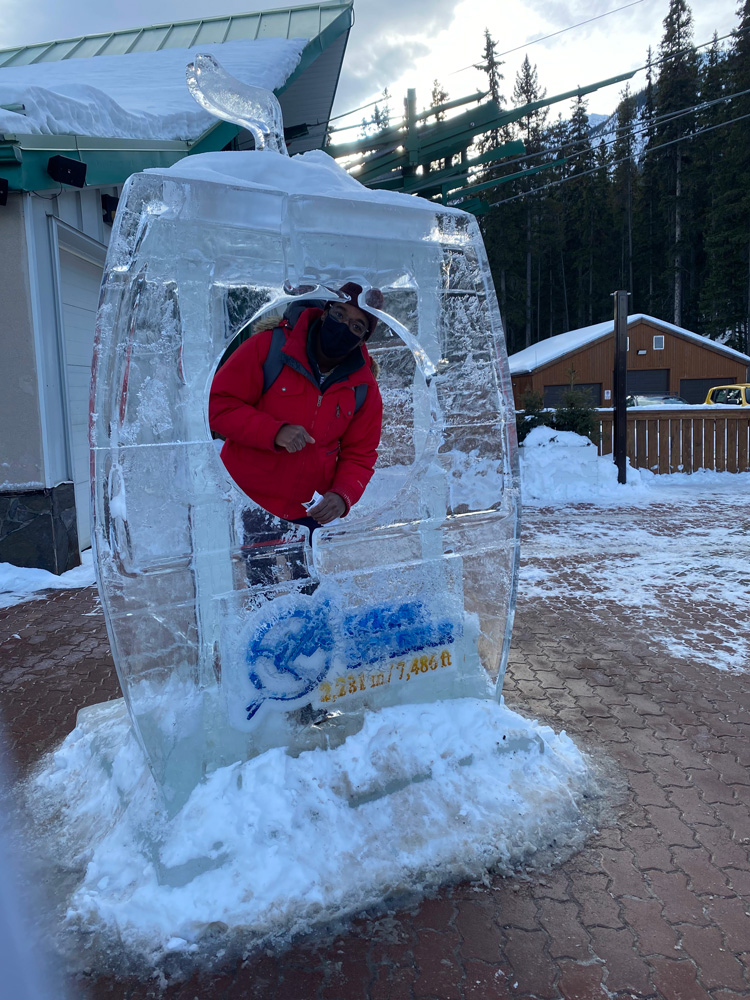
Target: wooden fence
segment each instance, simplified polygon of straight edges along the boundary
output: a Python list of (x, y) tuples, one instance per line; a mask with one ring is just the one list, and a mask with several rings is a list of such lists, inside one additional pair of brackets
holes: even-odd
[[(679, 472), (690, 473), (699, 469), (733, 472), (750, 471), (750, 408), (734, 409), (712, 406), (671, 407), (658, 409), (629, 410), (627, 414), (627, 453), (632, 466), (663, 474)], [(604, 456), (613, 452), (613, 414), (610, 410), (598, 410), (601, 438), (598, 452)]]

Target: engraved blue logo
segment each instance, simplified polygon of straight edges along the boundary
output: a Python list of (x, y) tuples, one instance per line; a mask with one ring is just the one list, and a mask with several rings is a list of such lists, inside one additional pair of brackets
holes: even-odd
[(451, 644), (463, 631), (461, 623), (434, 615), (423, 601), (415, 600), (357, 610), (341, 618), (327, 599), (318, 603), (287, 609), (255, 631), (248, 644), (246, 654), (249, 679), (257, 694), (246, 707), (248, 721), (252, 718), (265, 701), (293, 702), (310, 695), (326, 676), (335, 660), (347, 669), (352, 670), (417, 653), (427, 648)]

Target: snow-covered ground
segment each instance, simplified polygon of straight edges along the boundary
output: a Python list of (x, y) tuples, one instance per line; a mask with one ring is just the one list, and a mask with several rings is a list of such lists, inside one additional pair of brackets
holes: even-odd
[(90, 549), (82, 554), (82, 565), (59, 576), (42, 569), (16, 567), (9, 563), (0, 563), (0, 608), (7, 608), (26, 601), (41, 598), (49, 591), (81, 588), (93, 585), (95, 581), (92, 554)]
[(152, 962), (171, 952), (193, 953), (208, 962), (224, 947), (240, 948), (274, 942), (361, 910), (394, 895), (417, 892), (456, 879), (482, 876), (489, 867), (533, 862), (539, 851), (549, 861), (579, 847), (589, 828), (581, 813), (584, 794), (590, 798), (594, 787), (587, 764), (572, 741), (492, 701), (464, 700), (387, 708), (366, 717), (363, 728), (337, 749), (307, 751), (294, 758), (280, 748), (215, 771), (195, 791), (175, 817), (168, 819), (131, 730), (122, 700), (83, 712), (77, 728), (47, 760), (28, 788), (36, 828), (47, 830), (48, 850), (63, 870), (80, 872), (80, 881), (67, 902), (66, 927), (94, 936), (101, 947)]
[(599, 618), (627, 613), (634, 640), (646, 641), (676, 657), (720, 669), (750, 671), (750, 576), (746, 540), (750, 527), (750, 473), (717, 473), (703, 470), (689, 475), (656, 476), (645, 470), (628, 470), (628, 484), (618, 485), (612, 459), (597, 457), (595, 448), (584, 438), (539, 427), (529, 435), (521, 450), (522, 495), (526, 509), (519, 595), (522, 600), (544, 600), (575, 608), (577, 615)]
[[(77, 884), (64, 898), (65, 926), (74, 934), (149, 965), (171, 955), (180, 960), (219, 961), (224, 949), (242, 949), (285, 940), (405, 892), (420, 892), (451, 880), (480, 876), (489, 868), (561, 856), (577, 848), (591, 827), (582, 807), (596, 786), (587, 761), (568, 738), (493, 702), (466, 700), (394, 707), (366, 716), (363, 728), (337, 749), (306, 751), (293, 758), (280, 749), (214, 771), (172, 818), (157, 795), (121, 699), (83, 712), (76, 728), (26, 785), (35, 827), (48, 838), (46, 852)], [(743, 670), (748, 665), (747, 610), (750, 605), (750, 578), (742, 536), (747, 534), (750, 475), (702, 473), (665, 477), (629, 470), (629, 486), (617, 485), (615, 466), (584, 439), (539, 428), (520, 449), (525, 520), (520, 600), (551, 601), (574, 616), (622, 616), (635, 641), (647, 641), (671, 655), (726, 669)]]

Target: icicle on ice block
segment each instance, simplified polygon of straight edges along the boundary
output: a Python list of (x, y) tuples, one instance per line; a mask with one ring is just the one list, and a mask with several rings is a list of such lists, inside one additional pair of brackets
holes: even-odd
[[(283, 745), (293, 752), (339, 744), (362, 725), (363, 712), (403, 702), (499, 696), (511, 633), (517, 569), (518, 495), (514, 413), (501, 323), (479, 230), (472, 216), (418, 198), (367, 190), (319, 150), (290, 159), (279, 142), (281, 115), (255, 125), (265, 150), (191, 155), (172, 167), (131, 176), (121, 198), (107, 260), (98, 319), (91, 420), (95, 547), (100, 589), (118, 674), (137, 734), (170, 809), (177, 809), (203, 775), (222, 765)], [(308, 531), (258, 508), (230, 478), (208, 426), (208, 395), (217, 366), (241, 333), (270, 327), (303, 287), (308, 299), (332, 299), (349, 280), (384, 292), (379, 324), (367, 346), (378, 363), (384, 415), (377, 467), (363, 497), (339, 523), (316, 531), (311, 547)], [(225, 117), (238, 111), (220, 67), (204, 63), (198, 81), (205, 107), (216, 99)], [(253, 107), (274, 104), (269, 93)]]

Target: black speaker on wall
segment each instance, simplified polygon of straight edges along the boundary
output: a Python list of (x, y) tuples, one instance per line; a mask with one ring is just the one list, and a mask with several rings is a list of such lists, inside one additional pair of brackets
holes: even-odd
[(56, 154), (49, 159), (47, 167), (47, 172), (53, 180), (76, 187), (81, 188), (85, 186), (87, 164), (71, 158)]

